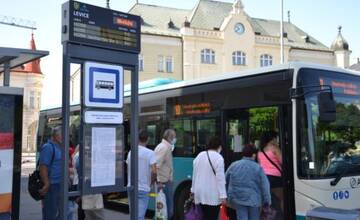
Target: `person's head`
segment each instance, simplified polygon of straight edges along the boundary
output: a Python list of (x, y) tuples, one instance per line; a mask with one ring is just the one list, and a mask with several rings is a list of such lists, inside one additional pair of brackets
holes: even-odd
[(175, 145), (176, 141), (176, 134), (175, 130), (171, 129), (166, 129), (163, 135), (163, 139), (165, 140), (169, 143), (173, 145)]
[(145, 130), (140, 130), (139, 133), (139, 145), (146, 146), (148, 142), (149, 138), (149, 135), (147, 131)]
[(255, 159), (257, 154), (257, 150), (255, 146), (251, 144), (246, 145), (243, 149), (243, 152), (242, 153), (244, 157)]
[(62, 142), (62, 133), (61, 126), (57, 126), (53, 128), (52, 127), (51, 134), (51, 140), (56, 143), (59, 144)]
[(274, 131), (267, 131), (263, 133), (261, 137), (260, 143), (260, 147), (263, 148), (270, 144), (279, 144), (277, 142), (278, 133)]
[(208, 141), (206, 148), (208, 150), (214, 150), (220, 152), (221, 152), (222, 149), (221, 142), (220, 138), (216, 137), (211, 137)]

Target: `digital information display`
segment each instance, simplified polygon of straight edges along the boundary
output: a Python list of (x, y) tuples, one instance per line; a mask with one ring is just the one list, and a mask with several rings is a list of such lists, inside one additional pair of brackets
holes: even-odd
[(141, 21), (139, 16), (132, 15), (83, 3), (76, 1), (69, 1), (63, 5), (62, 16), (62, 42), (66, 41), (93, 46), (102, 47), (112, 49), (140, 52), (140, 35)]

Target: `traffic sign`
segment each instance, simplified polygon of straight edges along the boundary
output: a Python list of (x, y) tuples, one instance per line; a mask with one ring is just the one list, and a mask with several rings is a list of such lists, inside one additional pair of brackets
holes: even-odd
[(123, 69), (121, 66), (105, 64), (98, 63), (92, 62), (85, 62), (84, 69), (85, 67), (84, 76), (85, 83), (84, 86), (84, 95), (85, 103), (84, 101), (86, 107), (93, 107), (116, 108), (123, 108)]

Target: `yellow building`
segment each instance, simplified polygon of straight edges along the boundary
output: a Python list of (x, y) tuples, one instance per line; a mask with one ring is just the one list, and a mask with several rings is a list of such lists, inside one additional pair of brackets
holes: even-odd
[[(142, 81), (154, 78), (170, 78), (180, 80), (188, 80), (218, 74), (230, 72), (237, 72), (245, 69), (261, 67), (280, 63), (280, 21), (252, 18), (244, 10), (244, 6), (240, 0), (231, 3), (209, 0), (200, 0), (192, 10), (188, 10), (136, 3), (130, 10), (129, 13), (140, 15), (142, 19), (141, 53), (139, 60), (140, 80)], [(341, 35), (341, 29), (331, 48), (326, 46), (290, 22), (284, 22), (284, 61), (303, 61), (342, 67), (347, 68), (349, 64), (350, 49), (344, 46), (345, 41)], [(130, 80), (126, 78), (126, 84)]]

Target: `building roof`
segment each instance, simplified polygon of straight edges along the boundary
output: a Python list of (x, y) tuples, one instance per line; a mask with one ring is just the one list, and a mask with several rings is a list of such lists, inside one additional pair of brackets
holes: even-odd
[[(209, 0), (200, 0), (193, 10), (187, 10), (137, 3), (129, 12), (141, 16), (143, 20), (142, 32), (147, 33), (171, 36), (181, 36), (180, 29), (187, 18), (192, 28), (211, 30), (219, 29), (226, 17), (229, 16), (233, 5), (232, 3)], [(284, 31), (287, 35), (288, 45), (294, 48), (300, 48), (309, 49), (330, 51), (329, 48), (302, 30), (292, 23), (284, 22)], [(279, 37), (280, 23), (279, 21), (255, 18), (249, 17), (249, 21), (255, 33), (259, 35), (275, 37)], [(170, 20), (174, 23), (175, 28), (169, 28), (168, 24)]]
[[(31, 73), (36, 73), (41, 74), (42, 72), (41, 73), (40, 63), (40, 59), (37, 59), (25, 64), (24, 72), (25, 71)], [(32, 33), (30, 43), (30, 49), (32, 50), (36, 50), (36, 45), (35, 43), (34, 36)]]
[(336, 51), (349, 50), (349, 45), (348, 43), (342, 35), (341, 32), (342, 27), (340, 25), (338, 28), (338, 34), (336, 38), (333, 42), (331, 46), (331, 49)]
[(349, 69), (357, 71), (360, 71), (360, 58), (357, 58), (357, 63), (354, 64), (349, 67)]

